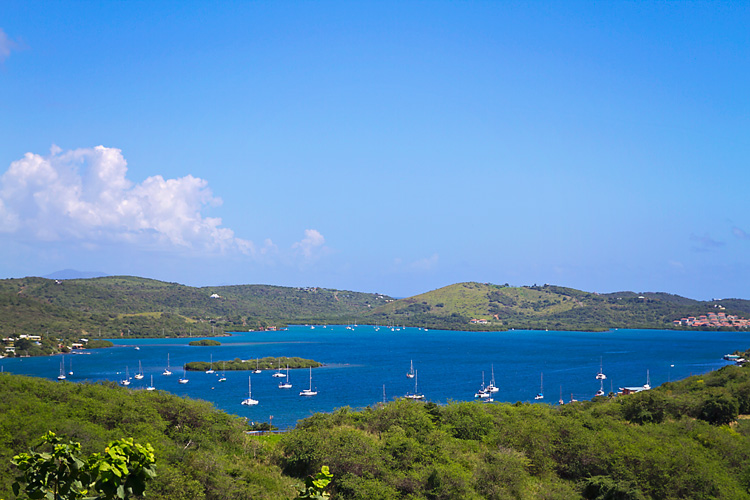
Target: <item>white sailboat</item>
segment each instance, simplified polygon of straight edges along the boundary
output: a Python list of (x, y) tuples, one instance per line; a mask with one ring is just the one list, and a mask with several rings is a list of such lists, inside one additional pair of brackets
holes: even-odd
[(209, 374), (213, 374), (216, 372), (213, 370), (212, 363), (212, 355), (211, 353), (210, 362), (210, 368), (204, 373)]
[(415, 375), (413, 365), (413, 360), (410, 360), (410, 369), (408, 373), (407, 371), (406, 377), (409, 378), (414, 378)]
[(600, 379), (600, 388), (596, 393), (595, 395), (598, 396), (604, 396), (605, 394), (604, 390), (603, 389), (603, 379)]
[(543, 373), (541, 373), (540, 378), (540, 392), (535, 396), (535, 400), (540, 400), (544, 398), (543, 393)]
[(564, 405), (564, 402), (562, 396), (562, 388), (560, 385), (560, 398), (558, 402), (560, 405)]
[(187, 384), (189, 381), (186, 376), (186, 370), (183, 366), (183, 377), (178, 380), (179, 383), (182, 384)]
[(222, 374), (218, 381), (220, 382), (224, 382), (227, 380), (225, 374), (224, 366), (224, 362), (222, 362)]
[(155, 386), (153, 384), (153, 375), (151, 375), (151, 381), (150, 385), (146, 388), (147, 391), (151, 391), (155, 390)]
[(119, 383), (124, 386), (129, 386), (131, 383), (128, 370), (128, 368), (126, 365), (126, 373), (125, 378)]
[(283, 378), (284, 376), (285, 375), (281, 372), (280, 365), (280, 361), (279, 359), (277, 372), (275, 372), (272, 376), (272, 377), (279, 378)]
[(482, 382), (481, 386), (479, 390), (475, 395), (476, 398), (488, 398), (492, 395), (491, 394), (485, 385), (484, 375), (484, 371), (482, 371)]
[(261, 370), (259, 368), (259, 360), (260, 359), (256, 358), (256, 369), (251, 373), (257, 374), (261, 373)]
[(602, 359), (600, 356), (600, 369), (596, 377), (597, 380), (604, 380), (607, 378), (605, 374), (603, 373), (602, 364)]
[(170, 368), (169, 361), (169, 352), (168, 355), (167, 366), (163, 373), (163, 375), (167, 376), (172, 375), (172, 373), (169, 368)]
[(647, 381), (645, 385), (643, 386), (643, 390), (649, 390), (651, 389), (650, 382), (650, 374), (648, 369), (647, 371)]
[(424, 395), (419, 393), (418, 390), (418, 373), (419, 372), (415, 371), (414, 377), (415, 383), (414, 393), (407, 393), (405, 396), (406, 399), (420, 400), (424, 399)]
[(303, 390), (298, 394), (301, 396), (313, 396), (317, 395), (317, 391), (313, 391), (312, 388), (312, 383), (311, 366), (310, 369), (310, 384), (309, 389)]
[(490, 393), (494, 393), (499, 392), (499, 388), (495, 385), (494, 368), (494, 364), (492, 364), (491, 367), (491, 379), (490, 384), (486, 387), (486, 391)]
[(287, 389), (292, 388), (292, 384), (289, 381), (289, 371), (288, 366), (287, 364), (286, 377), (286, 381), (284, 382), (279, 383), (279, 388), (282, 389)]
[(259, 401), (257, 400), (252, 399), (251, 390), (251, 376), (249, 376), (248, 379), (249, 389), (248, 398), (244, 399), (241, 403), (243, 405), (255, 405), (259, 404)]
[(61, 381), (66, 379), (66, 377), (64, 373), (64, 357), (63, 355), (61, 359), (60, 372), (57, 378), (57, 379)]
[(72, 358), (71, 357), (69, 364), (69, 371), (68, 375), (71, 376), (73, 376), (72, 362)]
[(135, 379), (140, 380), (144, 378), (144, 375), (142, 371), (142, 365), (140, 359), (139, 361), (139, 371), (134, 377)]

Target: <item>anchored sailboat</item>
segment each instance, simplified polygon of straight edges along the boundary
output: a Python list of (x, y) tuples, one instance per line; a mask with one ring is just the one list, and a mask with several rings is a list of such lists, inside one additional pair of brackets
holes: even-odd
[(499, 388), (495, 385), (494, 368), (494, 364), (492, 364), (491, 367), (491, 379), (490, 384), (486, 387), (486, 391), (490, 393), (494, 393), (499, 392)]
[(57, 379), (61, 381), (66, 379), (66, 377), (64, 373), (64, 357), (63, 355), (61, 359), (60, 372), (57, 378)]
[(218, 381), (221, 382), (223, 382), (227, 380), (224, 372), (224, 362), (222, 362), (222, 374)]
[(144, 378), (144, 375), (142, 371), (142, 365), (140, 359), (139, 361), (139, 371), (134, 377), (135, 379), (140, 380)]
[(286, 375), (286, 381), (284, 382), (279, 383), (279, 388), (282, 389), (287, 389), (292, 388), (292, 384), (289, 381), (289, 369), (287, 364)]
[(251, 390), (251, 376), (248, 376), (248, 381), (249, 387), (248, 398), (244, 399), (241, 403), (243, 405), (256, 405), (260, 402), (257, 400), (252, 399)]
[(124, 379), (120, 381), (123, 386), (129, 386), (131, 383), (128, 370), (128, 368), (126, 365), (126, 375)]
[(415, 371), (414, 376), (415, 381), (415, 385), (414, 392), (412, 393), (407, 393), (405, 396), (406, 399), (420, 400), (424, 399), (424, 395), (419, 393), (418, 390), (418, 375), (417, 371)]
[(410, 369), (408, 373), (407, 371), (406, 377), (409, 378), (414, 378), (415, 375), (413, 365), (413, 360), (410, 360)]
[(182, 384), (187, 384), (189, 381), (186, 376), (186, 370), (184, 366), (183, 368), (183, 377), (178, 380), (179, 383)]
[(543, 393), (543, 371), (540, 375), (540, 392), (535, 396), (535, 400), (540, 400), (544, 398)]
[(596, 377), (597, 380), (603, 380), (607, 378), (605, 374), (603, 373), (602, 364), (602, 359), (600, 356), (600, 369)]
[(212, 374), (215, 373), (212, 366), (212, 355), (211, 353), (210, 360), (210, 368), (204, 373), (208, 374)]
[(155, 390), (155, 386), (153, 384), (153, 375), (151, 375), (151, 381), (150, 385), (146, 388), (147, 391), (151, 391)]
[(301, 396), (313, 396), (317, 395), (317, 391), (313, 391), (312, 388), (312, 383), (311, 366), (310, 369), (310, 384), (309, 389), (303, 390), (298, 394)]
[(172, 373), (169, 368), (170, 368), (169, 363), (169, 354), (168, 352), (167, 366), (163, 373), (163, 375), (167, 376), (172, 375)]

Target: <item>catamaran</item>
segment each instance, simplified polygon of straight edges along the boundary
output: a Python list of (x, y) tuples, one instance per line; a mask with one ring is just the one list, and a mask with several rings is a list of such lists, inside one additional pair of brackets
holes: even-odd
[(60, 369), (60, 373), (57, 378), (57, 379), (61, 381), (66, 379), (66, 377), (64, 373), (64, 356), (62, 356), (61, 361)]
[(313, 391), (312, 388), (312, 383), (311, 366), (310, 369), (310, 385), (309, 389), (302, 390), (299, 394), (301, 396), (313, 396), (317, 395), (317, 391)]
[(535, 400), (540, 400), (544, 398), (543, 393), (543, 373), (541, 373), (540, 378), (540, 392), (535, 396)]
[(292, 384), (289, 381), (289, 369), (287, 364), (286, 377), (286, 381), (284, 382), (279, 383), (279, 388), (282, 389), (287, 389), (292, 388)]
[(257, 400), (252, 399), (251, 392), (251, 376), (249, 376), (248, 379), (249, 389), (248, 398), (244, 399), (241, 403), (243, 405), (255, 405), (259, 404), (259, 401)]
[(418, 373), (416, 370), (414, 376), (415, 384), (414, 393), (407, 393), (405, 396), (406, 399), (420, 400), (424, 399), (424, 395), (419, 393), (417, 384), (418, 382)]
[(163, 373), (163, 375), (167, 376), (172, 375), (172, 373), (169, 368), (169, 354), (168, 352), (167, 366)]
[(603, 373), (602, 364), (602, 359), (600, 356), (600, 369), (596, 377), (597, 380), (604, 380), (607, 378), (605, 374)]
[(140, 380), (144, 378), (144, 376), (142, 370), (142, 365), (140, 359), (139, 361), (139, 371), (134, 377), (135, 379)]
[(279, 378), (283, 378), (284, 376), (285, 375), (281, 372), (280, 365), (280, 361), (279, 359), (277, 372), (276, 372), (271, 376), (274, 377)]
[(499, 392), (499, 388), (495, 385), (494, 368), (494, 364), (492, 364), (491, 367), (491, 380), (490, 384), (486, 387), (486, 391), (490, 393), (494, 393)]

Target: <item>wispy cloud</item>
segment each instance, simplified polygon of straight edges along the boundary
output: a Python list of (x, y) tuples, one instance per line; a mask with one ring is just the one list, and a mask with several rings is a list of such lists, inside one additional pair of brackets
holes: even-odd
[(4, 62), (10, 55), (12, 51), (16, 50), (21, 46), (18, 42), (11, 39), (5, 32), (1, 27), (0, 30), (0, 63)]
[(175, 179), (166, 179), (158, 174), (136, 184), (127, 179), (127, 164), (120, 150), (101, 146), (64, 151), (54, 146), (48, 156), (29, 153), (13, 163), (0, 179), (0, 232), (19, 236), (32, 241), (73, 241), (90, 248), (100, 242), (119, 242), (142, 247), (206, 253), (237, 252), (250, 255), (255, 252), (254, 243), (236, 237), (232, 229), (221, 227), (221, 218), (204, 217), (201, 212), (205, 207), (221, 205), (221, 199), (214, 197), (205, 180), (190, 175)]
[(414, 272), (424, 272), (429, 271), (437, 267), (439, 260), (439, 255), (436, 253), (431, 256), (410, 262), (405, 262), (400, 258), (395, 258), (393, 262), (396, 268), (403, 271)]
[(736, 226), (732, 228), (732, 232), (737, 238), (744, 239), (750, 239), (750, 234), (749, 234), (742, 229)]
[(692, 234), (689, 239), (695, 243), (692, 247), (694, 251), (703, 252), (714, 250), (723, 247), (725, 244), (725, 242), (719, 241), (712, 238), (707, 234), (700, 236)]

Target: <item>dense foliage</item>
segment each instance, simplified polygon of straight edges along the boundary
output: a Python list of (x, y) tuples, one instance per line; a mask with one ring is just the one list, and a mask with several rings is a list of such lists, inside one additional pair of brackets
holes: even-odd
[(460, 401), (444, 405), (401, 400), (356, 411), (344, 407), (330, 414), (316, 414), (299, 422), (296, 428), (280, 436), (249, 436), (246, 422), (213, 409), (208, 403), (184, 400), (162, 392), (133, 391), (110, 384), (70, 384), (5, 374), (0, 377), (0, 497), (10, 498), (10, 480), (17, 472), (10, 464), (11, 455), (28, 449), (47, 427), (80, 443), (85, 454), (101, 449), (107, 442), (126, 436), (152, 444), (159, 468), (147, 495), (155, 499), (293, 498), (304, 478), (330, 466), (332, 499), (636, 499), (750, 499), (750, 420), (742, 417), (750, 412), (750, 367), (728, 366), (720, 370), (631, 395), (556, 406), (544, 404), (487, 404)]
[(289, 369), (304, 368), (316, 368), (322, 366), (322, 363), (312, 360), (296, 357), (265, 357), (252, 360), (241, 360), (239, 357), (229, 361), (199, 362), (188, 362), (184, 367), (189, 371), (206, 371), (213, 366), (215, 370), (218, 366), (223, 371), (242, 371), (259, 369), (264, 370), (280, 369), (288, 367)]

